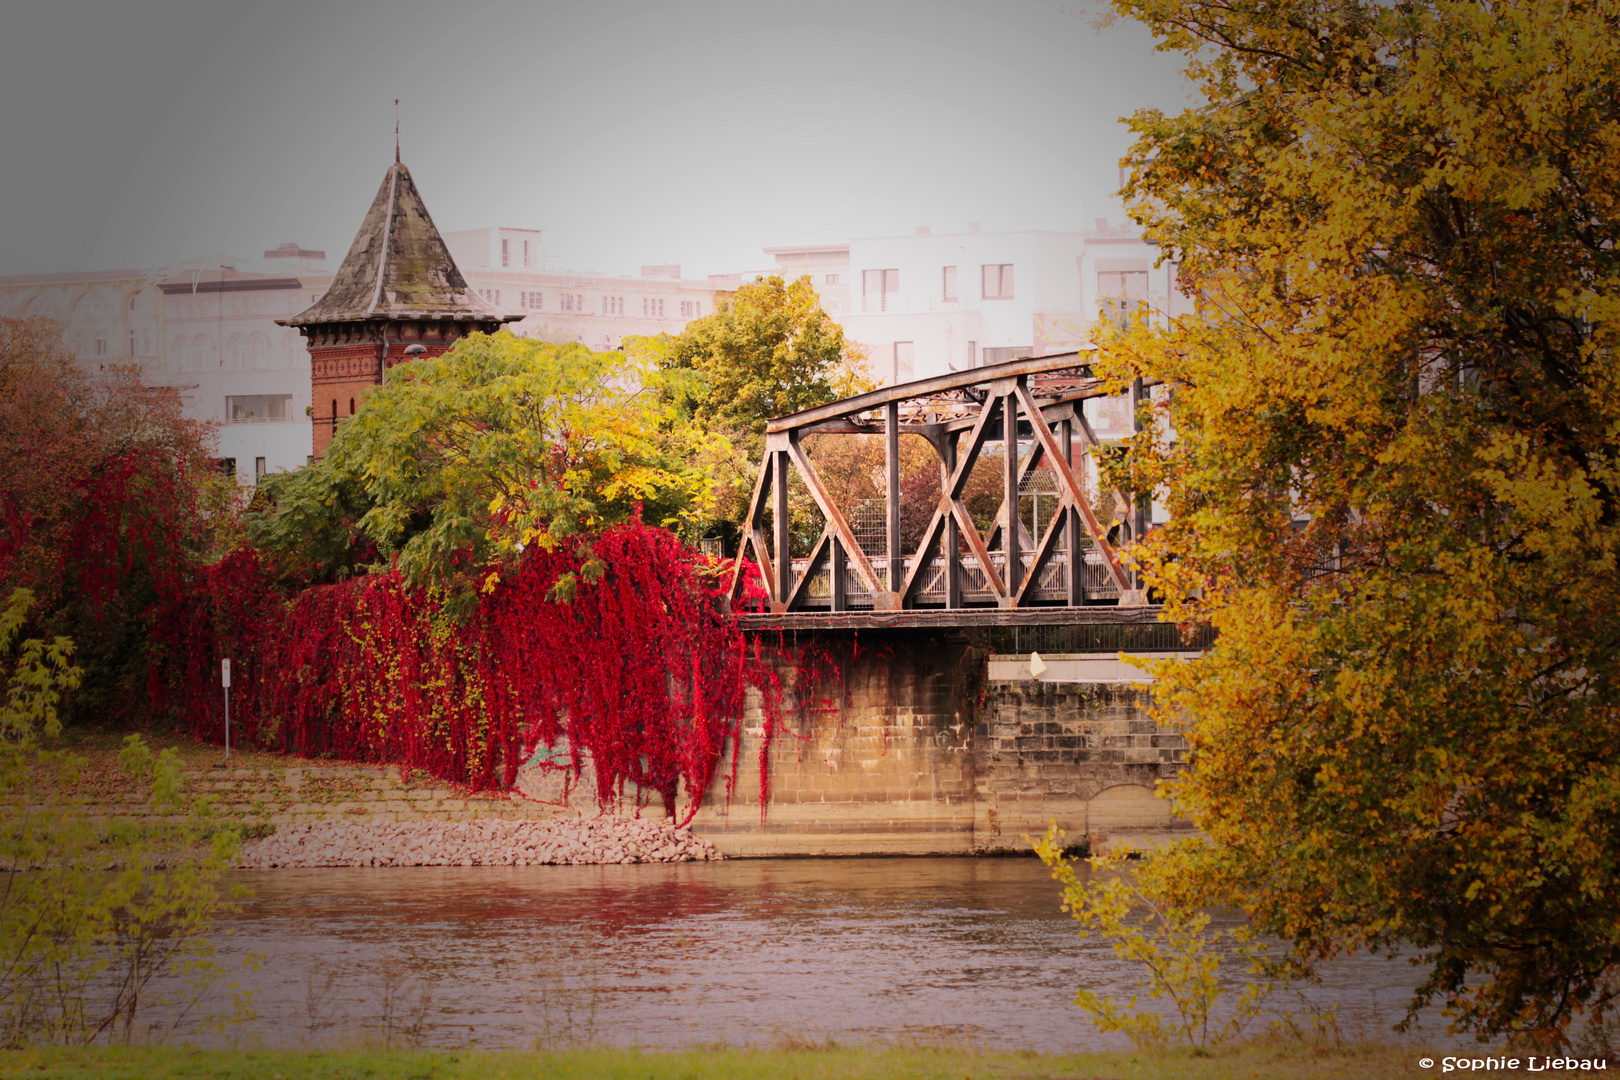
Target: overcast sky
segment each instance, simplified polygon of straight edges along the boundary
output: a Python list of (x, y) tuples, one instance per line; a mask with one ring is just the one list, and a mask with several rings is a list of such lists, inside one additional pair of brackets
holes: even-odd
[(341, 258), (393, 156), (393, 99), (401, 98), (403, 156), (441, 230), (499, 225), (542, 229), (549, 267), (631, 273), (644, 263), (680, 262), (689, 276), (759, 268), (762, 247), (934, 230), (1075, 229), (1118, 185), (1117, 161), (1130, 142), (1119, 118), (1148, 105), (1176, 111), (1191, 103), (1175, 57), (1154, 52), (1148, 34), (1129, 22), (1098, 31), (1084, 5), (1053, 0), (890, 2), (706, 0), (258, 2), (179, 0), (90, 3), (9, 4), (0, 49), (1, 146), (0, 273), (145, 267), (215, 252), (251, 258), (287, 239)]

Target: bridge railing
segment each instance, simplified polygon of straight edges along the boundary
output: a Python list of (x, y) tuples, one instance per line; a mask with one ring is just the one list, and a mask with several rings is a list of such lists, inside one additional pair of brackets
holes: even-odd
[[(799, 611), (832, 610), (833, 583), (831, 566), (824, 560), (812, 572), (808, 558), (795, 558), (791, 565), (796, 580), (804, 580)], [(914, 608), (947, 608), (949, 562), (934, 555), (926, 563), (911, 594)], [(1087, 603), (1118, 602), (1119, 592), (1100, 552), (1089, 548), (1082, 550), (1083, 593)], [(1068, 600), (1068, 552), (1055, 552), (1040, 569), (1040, 578), (1029, 594), (1034, 601), (1062, 605)], [(967, 606), (995, 606), (996, 596), (974, 555), (964, 554), (956, 567), (958, 592)], [(845, 565), (843, 587), (848, 610), (873, 609), (873, 594), (867, 590), (856, 572)], [(1006, 553), (991, 552), (991, 565), (999, 576), (1005, 579)], [(880, 555), (872, 559), (873, 568), (881, 578), (887, 575), (888, 560)], [(1035, 555), (1021, 556), (1026, 576), (1034, 573)], [(914, 558), (902, 560), (902, 571), (907, 573), (915, 562)]]

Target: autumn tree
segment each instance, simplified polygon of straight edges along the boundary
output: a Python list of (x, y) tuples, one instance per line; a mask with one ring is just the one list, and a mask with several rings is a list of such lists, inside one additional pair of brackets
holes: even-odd
[(59, 326), (48, 319), (0, 319), (0, 591), (26, 587), (35, 598), (28, 631), (46, 638), (65, 636), (78, 643), (84, 673), (72, 703), (74, 712), (128, 716), (144, 708), (148, 654), (156, 615), (184, 590), (187, 573), (228, 546), (234, 537), (236, 484), (213, 468), (214, 432), (210, 425), (187, 419), (176, 391), (144, 386), (138, 368), (114, 366), (87, 373), (62, 346)]
[(1465, 1029), (1558, 1044), (1575, 1014), (1613, 1004), (1620, 951), (1620, 759), (1620, 406), (1615, 340), (1620, 324), (1620, 6), (1611, 0), (1475, 3), (1296, 0), (1275, 4), (1116, 0), (1117, 11), (1144, 20), (1166, 49), (1184, 52), (1206, 103), (1175, 116), (1138, 112), (1127, 199), (1197, 302), (1197, 314), (1108, 343), (1106, 362), (1117, 378), (1143, 374), (1169, 384), (1166, 420), (1136, 439), (1129, 460), (1137, 488), (1164, 489), (1174, 517), (1146, 546), (1149, 575), (1175, 621), (1216, 626), (1220, 643), (1198, 663), (1163, 667), (1157, 694), (1167, 712), (1190, 720), (1194, 765), (1175, 793), (1206, 836), (1181, 879), (1187, 900), (1239, 899), (1259, 924), (1320, 957), (1351, 949), (1416, 950), (1428, 971), (1412, 1007), (1438, 999)]
[(744, 284), (730, 296), (717, 298), (713, 314), (691, 321), (681, 334), (633, 340), (629, 347), (664, 372), (663, 391), (679, 419), (728, 440), (734, 451), (716, 467), (717, 497), (713, 526), (732, 534), (744, 512), (761, 455), (766, 421), (872, 389), (865, 351), (824, 311), (808, 276), (790, 282), (772, 275)]
[(432, 584), (466, 600), (470, 586), (488, 588), (530, 544), (550, 551), (565, 543), (586, 543), (590, 534), (640, 513), (647, 522), (678, 528), (707, 507), (711, 486), (706, 463), (726, 451), (687, 426), (666, 423), (672, 410), (658, 390), (660, 375), (618, 352), (594, 353), (581, 345), (548, 343), (501, 334), (469, 336), (441, 356), (415, 360), (391, 369), (386, 384), (369, 393), (357, 415), (343, 423), (324, 457), (306, 469), (265, 479), (266, 504), (248, 515), (249, 538), (281, 571), (299, 583), (320, 582), (397, 564), (411, 585)]

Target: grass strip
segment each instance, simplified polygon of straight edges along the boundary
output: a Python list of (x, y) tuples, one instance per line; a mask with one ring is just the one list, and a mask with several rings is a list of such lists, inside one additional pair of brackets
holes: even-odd
[(1377, 1080), (1440, 1074), (1440, 1067), (1419, 1068), (1419, 1057), (1445, 1055), (1413, 1046), (1252, 1043), (1201, 1057), (1175, 1050), (1061, 1055), (924, 1047), (871, 1048), (836, 1046), (769, 1050), (721, 1047), (680, 1050), (580, 1049), (557, 1051), (441, 1051), (377, 1049), (278, 1051), (266, 1050), (225, 1051), (138, 1047), (39, 1047), (0, 1051), (0, 1076), (52, 1080), (553, 1080), (1020, 1080), (1288, 1080), (1329, 1076), (1337, 1080)]

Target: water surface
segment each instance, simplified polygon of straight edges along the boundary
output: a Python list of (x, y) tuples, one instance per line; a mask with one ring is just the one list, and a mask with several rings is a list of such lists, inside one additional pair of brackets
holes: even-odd
[[(1125, 991), (1137, 973), (1103, 942), (1079, 940), (1044, 866), (1030, 858), (856, 858), (614, 866), (330, 869), (239, 872), (233, 876), (254, 892), (217, 942), (226, 957), (256, 950), (267, 958), (251, 985), (261, 990), (250, 1032), (273, 1044), (319, 1044), (361, 1033), (436, 1046), (523, 1046), (579, 1042), (668, 1047), (720, 1042), (759, 1045), (832, 1039), (843, 1042), (942, 1041), (1053, 1052), (1118, 1047), (1122, 1039), (1100, 1035), (1073, 1002), (1077, 986)], [(1416, 979), (1408, 965), (1369, 958), (1335, 964), (1316, 1000), (1336, 1006), (1348, 1024), (1388, 1028)]]

